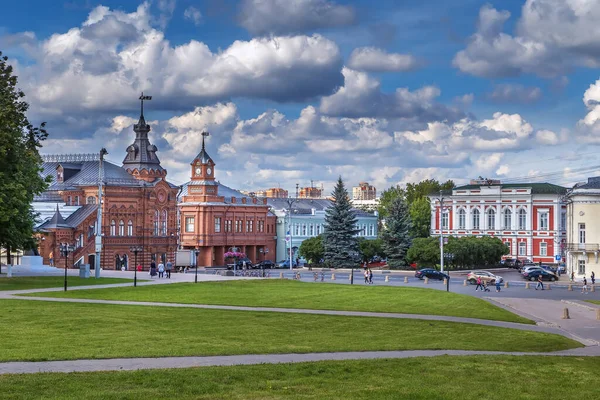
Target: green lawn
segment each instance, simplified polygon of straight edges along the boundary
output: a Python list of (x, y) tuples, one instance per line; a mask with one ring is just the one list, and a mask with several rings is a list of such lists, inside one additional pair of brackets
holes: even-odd
[(175, 399), (314, 399), (343, 400), (354, 399), (377, 400), (401, 399), (488, 400), (524, 399), (533, 400), (597, 399), (600, 357), (544, 357), (470, 356), (382, 360), (334, 361), (292, 364), (215, 367), (161, 370), (79, 373), (51, 373), (20, 375), (0, 375), (0, 398), (16, 400), (29, 399)]
[(600, 301), (596, 300), (586, 300), (591, 303), (600, 305)]
[(417, 320), (260, 312), (191, 309), (183, 308), (50, 302), (19, 300), (0, 300), (0, 337), (5, 345), (0, 346), (0, 361), (17, 360), (48, 360), (94, 358), (206, 355), (280, 353), (297, 353), (343, 351), (432, 349), (458, 349), (516, 351), (550, 351), (581, 347), (579, 343), (559, 335), (460, 323)]
[(433, 289), (426, 289), (407, 287), (369, 286), (330, 284), (319, 284), (276, 279), (272, 280), (239, 280), (223, 282), (184, 283), (176, 284), (103, 289), (93, 289), (62, 293), (43, 293), (38, 296), (141, 301), (170, 302), (194, 304), (231, 305), (269, 307), (298, 308), (334, 310), (364, 311), (440, 315), (466, 317), (533, 324), (534, 322), (472, 296), (445, 292)]
[[(64, 287), (64, 276), (46, 276), (24, 277), (13, 277), (11, 278), (0, 277), (0, 291), (31, 289), (45, 288)], [(70, 276), (67, 278), (68, 282), (68, 287), (75, 286), (97, 285), (132, 282), (134, 280), (118, 278), (101, 278), (97, 279), (93, 278), (86, 279), (77, 277)]]

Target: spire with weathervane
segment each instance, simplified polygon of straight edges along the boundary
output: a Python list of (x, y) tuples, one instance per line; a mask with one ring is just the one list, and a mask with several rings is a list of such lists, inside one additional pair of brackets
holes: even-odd
[(123, 167), (136, 178), (148, 181), (152, 181), (156, 178), (166, 176), (166, 171), (161, 167), (160, 162), (156, 154), (157, 150), (156, 146), (150, 143), (148, 135), (151, 129), (144, 119), (144, 101), (152, 100), (152, 96), (147, 96), (142, 92), (139, 98), (141, 105), (141, 113), (138, 123), (134, 125), (134, 131), (136, 135), (134, 143), (127, 147), (127, 154), (123, 162)]
[(215, 201), (224, 201), (218, 195), (218, 184), (215, 180), (214, 173), (214, 169), (215, 163), (206, 151), (205, 140), (210, 134), (204, 130), (202, 133), (202, 146), (201, 150), (191, 163), (191, 181), (187, 186), (187, 195), (188, 201), (198, 201), (202, 202)]

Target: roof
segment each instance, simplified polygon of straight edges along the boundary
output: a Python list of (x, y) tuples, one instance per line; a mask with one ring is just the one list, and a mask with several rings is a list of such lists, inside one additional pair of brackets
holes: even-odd
[(39, 227), (40, 229), (61, 228), (71, 228), (65, 221), (61, 214), (60, 213), (59, 208), (57, 203), (56, 208), (56, 210), (52, 218), (48, 221), (47, 221)]
[[(56, 168), (64, 163), (58, 162), (44, 162), (42, 165), (43, 170), (41, 174), (44, 178), (47, 176), (52, 176), (52, 182), (46, 191), (52, 191), (74, 189), (80, 186), (98, 185), (99, 181), (99, 161), (82, 161), (77, 163), (67, 163), (71, 168), (75, 164), (81, 167), (81, 169), (62, 183), (57, 182), (57, 173)], [(136, 179), (121, 167), (104, 160), (103, 165), (104, 183), (108, 186), (142, 186), (143, 182)]]
[(98, 208), (98, 204), (86, 204), (78, 209), (77, 211), (72, 214), (66, 219), (66, 223), (70, 226), (74, 228), (78, 227), (82, 223), (91, 215), (96, 212)]
[[(503, 184), (499, 185), (502, 189), (531, 188), (531, 194), (563, 194), (567, 192), (567, 188), (549, 183), (514, 183), (512, 184)], [(453, 190), (467, 190), (478, 189), (485, 185), (470, 185), (472, 184), (455, 187)], [(497, 185), (491, 185), (494, 186), (499, 186)]]
[(152, 170), (157, 170), (162, 171), (163, 169), (160, 164), (157, 154), (156, 156), (157, 148), (155, 145), (151, 144), (148, 138), (148, 134), (151, 129), (145, 120), (143, 114), (141, 114), (138, 123), (134, 125), (134, 130), (136, 134), (134, 142), (126, 148), (127, 154), (123, 161), (124, 167), (131, 170), (136, 169), (140, 170), (145, 169), (149, 171)]
[[(231, 204), (231, 198), (235, 197), (240, 200), (237, 204), (242, 205), (241, 200), (242, 198), (246, 198), (247, 203), (245, 205), (265, 206), (262, 202), (253, 205), (252, 197), (248, 196), (217, 181), (211, 181), (210, 183), (218, 187), (218, 191), (217, 195), (224, 197), (224, 204)], [(180, 196), (178, 200), (180, 200), (182, 196), (188, 196), (188, 187), (194, 182), (189, 181), (181, 186), (181, 191), (179, 195)]]
[(204, 132), (202, 134), (202, 147), (200, 153), (196, 156), (194, 160), (198, 160), (203, 164), (207, 164), (210, 162), (214, 163), (211, 158), (208, 154), (205, 149), (205, 137), (208, 136), (208, 133)]
[[(267, 204), (276, 210), (288, 209), (290, 207), (289, 200), (294, 201), (292, 206), (295, 214), (308, 215), (312, 214), (312, 208), (316, 211), (324, 211), (332, 205), (331, 200), (325, 199), (297, 199), (291, 198), (287, 199), (283, 198), (267, 198)], [(357, 217), (374, 217), (374, 214), (355, 208), (352, 209)]]
[(579, 184), (574, 187), (574, 189), (600, 189), (600, 177), (589, 177), (587, 183)]

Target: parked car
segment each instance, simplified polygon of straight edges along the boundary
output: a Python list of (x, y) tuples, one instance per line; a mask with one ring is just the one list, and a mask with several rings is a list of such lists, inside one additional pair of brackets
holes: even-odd
[(257, 268), (264, 269), (271, 269), (276, 268), (276, 264), (272, 261), (268, 260), (264, 260), (254, 266)]
[(426, 268), (418, 270), (415, 273), (415, 277), (420, 278), (418, 279), (423, 279), (426, 277), (430, 279), (436, 279), (441, 280), (450, 278), (447, 274), (443, 273), (432, 268)]
[(244, 266), (244, 262), (247, 269), (251, 269), (255, 268), (254, 264), (252, 263), (250, 259), (246, 257), (247, 258), (242, 258), (238, 260), (237, 259), (236, 268), (238, 269), (242, 269)]
[(543, 270), (543, 268), (538, 265), (536, 265), (532, 266), (524, 267), (521, 271), (522, 275), (523, 274), (530, 272), (534, 270)]
[[(289, 270), (289, 260), (283, 260), (279, 262), (278, 265), (279, 268), (288, 268)], [(297, 268), (298, 265), (297, 264), (295, 260), (293, 262), (293, 268)]]
[(501, 283), (503, 282), (503, 278), (490, 272), (486, 271), (471, 271), (467, 276), (467, 281), (471, 284), (476, 284), (477, 278), (481, 278), (482, 281), (491, 284), (495, 284), (497, 280)]
[(505, 267), (518, 269), (519, 268), (521, 267), (522, 263), (522, 261), (518, 259), (506, 258), (508, 259), (501, 260), (500, 264)]
[(524, 278), (530, 280), (530, 281), (534, 281), (538, 280), (538, 276), (542, 275), (542, 280), (545, 280), (553, 282), (559, 279), (559, 277), (555, 273), (539, 268), (541, 269), (535, 269), (528, 272), (524, 272), (523, 275)]

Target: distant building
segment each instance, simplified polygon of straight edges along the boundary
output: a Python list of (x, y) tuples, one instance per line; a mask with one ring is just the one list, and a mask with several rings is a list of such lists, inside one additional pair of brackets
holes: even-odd
[(304, 187), (299, 189), (298, 198), (303, 199), (318, 199), (322, 198), (323, 189), (322, 188), (312, 187)]
[(376, 211), (379, 205), (379, 198), (374, 198), (376, 199), (366, 200), (357, 200), (355, 199), (351, 200), (352, 205), (356, 208), (366, 211), (373, 212), (371, 211)]
[(376, 188), (367, 182), (360, 182), (358, 186), (353, 187), (352, 194), (353, 200), (373, 200), (377, 198)]
[(288, 198), (288, 191), (284, 189), (280, 188), (271, 188), (264, 191), (264, 197), (271, 198)]

